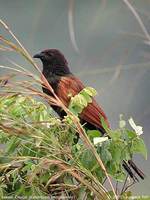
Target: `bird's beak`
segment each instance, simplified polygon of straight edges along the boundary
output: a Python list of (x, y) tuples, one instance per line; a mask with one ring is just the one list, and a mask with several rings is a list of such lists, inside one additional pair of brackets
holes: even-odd
[(41, 53), (37, 53), (39, 54), (36, 54), (32, 57), (35, 58), (40, 58), (40, 60), (43, 56), (43, 54)]

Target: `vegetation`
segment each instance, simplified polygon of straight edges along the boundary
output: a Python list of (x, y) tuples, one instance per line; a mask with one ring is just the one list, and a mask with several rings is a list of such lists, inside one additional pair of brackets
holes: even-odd
[[(110, 130), (105, 124), (103, 119), (100, 119), (102, 122), (107, 134), (106, 136), (100, 137), (100, 132), (96, 130), (85, 130), (80, 123), (78, 116), (91, 100), (96, 93), (94, 89), (88, 87), (81, 91), (79, 94), (72, 98), (68, 110), (62, 103), (54, 93), (50, 85), (49, 85), (30, 55), (5, 23), (0, 21), (4, 28), (8, 31), (15, 41), (15, 43), (1, 36), (0, 39), (2, 43), (1, 49), (15, 51), (24, 57), (37, 70), (38, 76), (15, 63), (11, 63), (12, 67), (4, 66), (0, 67), (13, 70), (13, 73), (6, 74), (6, 76), (1, 77), (0, 119), (0, 141), (1, 145), (0, 168), (0, 198), (11, 197), (18, 199), (24, 197), (27, 199), (33, 198), (53, 197), (57, 199), (113, 199), (128, 199), (131, 194), (128, 189), (133, 183), (126, 174), (122, 166), (122, 161), (131, 159), (134, 154), (138, 153), (142, 154), (146, 159), (147, 151), (144, 142), (139, 135), (142, 133), (141, 127), (135, 125), (133, 120), (129, 120), (133, 130), (128, 128), (127, 123), (122, 116), (120, 117), (119, 128), (116, 130)], [(63, 121), (53, 115), (52, 111), (49, 105), (43, 103), (43, 99), (47, 101), (50, 105), (58, 105), (66, 111), (67, 115)], [(48, 96), (42, 93), (39, 87), (41, 84), (49, 89), (54, 94), (54, 98)], [(12, 78), (23, 75), (27, 80), (17, 81)], [(117, 185), (114, 188), (112, 181)], [(76, 137), (78, 132), (79, 138)]]

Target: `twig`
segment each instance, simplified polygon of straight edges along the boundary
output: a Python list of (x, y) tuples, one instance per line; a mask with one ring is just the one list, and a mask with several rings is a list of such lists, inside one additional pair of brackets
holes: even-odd
[[(116, 67), (107, 67), (99, 69), (92, 70), (94, 69), (90, 70), (87, 70), (82, 72), (82, 71), (79, 73), (77, 74), (80, 76), (87, 75), (85, 76), (90, 75), (90, 76), (93, 75), (98, 75), (107, 73), (111, 73), (115, 71), (116, 71)], [(144, 62), (146, 63), (134, 64), (126, 65), (122, 65), (121, 70), (122, 71), (133, 69), (135, 68), (135, 69), (139, 68), (143, 69), (144, 68), (150, 68), (150, 62)]]
[(68, 23), (69, 31), (71, 42), (76, 52), (79, 53), (79, 49), (77, 45), (77, 43), (75, 37), (74, 22), (74, 2), (75, 4), (74, 0), (69, 0), (68, 15)]
[(127, 175), (122, 188), (121, 191), (120, 196), (123, 192), (125, 187), (129, 176)]
[(105, 178), (102, 183), (103, 186), (105, 182), (106, 182), (107, 178)]
[(123, 0), (123, 1), (127, 6), (130, 10), (138, 22), (140, 26), (148, 41), (150, 41), (150, 36), (144, 24), (139, 15), (136, 11), (135, 9), (128, 0)]
[(132, 185), (136, 184), (135, 183), (134, 179), (133, 182), (125, 187), (124, 188), (121, 192), (120, 195), (122, 195), (125, 191), (126, 193), (127, 189), (129, 189)]
[(117, 195), (118, 193), (118, 183), (120, 182), (116, 181), (116, 186), (115, 191)]

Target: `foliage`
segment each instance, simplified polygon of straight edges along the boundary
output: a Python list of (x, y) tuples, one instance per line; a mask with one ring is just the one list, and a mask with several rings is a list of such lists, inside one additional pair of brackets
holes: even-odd
[[(92, 198), (94, 192), (89, 190), (90, 186), (100, 182), (102, 183), (106, 177), (103, 171), (99, 167), (98, 163), (90, 149), (88, 149), (80, 139), (78, 143), (74, 144), (74, 139), (76, 136), (76, 132), (73, 126), (67, 123), (67, 120), (60, 121), (58, 118), (51, 115), (51, 108), (43, 103), (36, 100), (29, 96), (17, 95), (9, 95), (6, 97), (0, 97), (0, 143), (4, 145), (1, 147), (0, 168), (1, 197), (14, 195), (21, 196), (46, 196), (50, 194), (54, 196), (64, 195), (65, 197), (72, 196), (80, 199), (84, 190), (85, 194)], [(98, 143), (95, 147), (97, 151), (104, 163), (109, 174), (116, 180), (120, 182), (125, 180), (125, 172), (121, 165), (122, 161), (130, 159), (134, 153), (142, 153), (146, 158), (146, 149), (143, 140), (133, 131), (128, 130), (124, 127), (113, 131), (105, 127), (111, 139)], [(93, 138), (99, 136), (99, 132), (95, 130), (88, 130), (87, 133), (91, 141), (93, 142)]]
[(91, 87), (87, 87), (83, 89), (83, 90), (73, 97), (71, 97), (71, 101), (69, 107), (70, 111), (74, 113), (76, 115), (80, 114), (85, 107), (87, 107), (88, 104), (92, 102), (92, 97), (96, 95), (97, 92)]

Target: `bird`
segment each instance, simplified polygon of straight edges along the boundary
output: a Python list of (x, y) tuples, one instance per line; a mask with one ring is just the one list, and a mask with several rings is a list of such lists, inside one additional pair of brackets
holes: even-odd
[[(70, 70), (68, 63), (65, 57), (61, 51), (57, 49), (46, 49), (36, 54), (32, 58), (37, 58), (41, 60), (43, 65), (43, 70), (42, 72), (46, 79), (53, 89), (55, 93), (65, 106), (68, 107), (71, 99), (71, 96), (75, 96), (76, 95), (85, 88), (85, 87), (81, 80), (74, 75)], [(103, 136), (106, 132), (101, 123), (100, 118), (102, 117), (109, 129), (110, 125), (107, 117), (104, 111), (100, 105), (98, 104), (94, 98), (92, 98), (92, 102), (87, 105), (80, 114), (79, 116), (81, 124), (84, 124), (84, 127), (90, 130), (99, 130)], [(122, 165), (129, 175), (133, 180), (138, 181), (138, 179), (134, 173), (134, 172), (142, 179), (144, 179), (145, 175), (144, 174), (136, 165), (132, 160), (127, 161), (129, 162), (123, 161)], [(66, 114), (64, 110), (61, 108), (55, 105), (50, 105), (62, 120)], [(53, 95), (50, 90), (44, 87), (42, 87), (44, 93), (48, 95), (53, 96)]]

